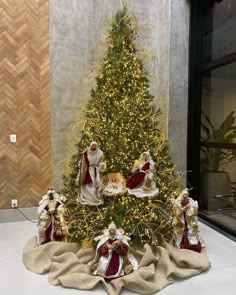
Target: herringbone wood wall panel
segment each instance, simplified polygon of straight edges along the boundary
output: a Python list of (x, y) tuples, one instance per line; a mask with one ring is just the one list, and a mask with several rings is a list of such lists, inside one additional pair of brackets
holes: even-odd
[[(0, 209), (10, 208), (11, 199), (18, 199), (18, 207), (26, 207), (37, 206), (39, 199), (45, 193), (51, 181), (50, 112), (49, 79), (49, 43), (48, 20), (48, 0), (0, 0)], [(9, 138), (10, 134), (16, 134), (17, 138), (17, 143), (10, 143)]]

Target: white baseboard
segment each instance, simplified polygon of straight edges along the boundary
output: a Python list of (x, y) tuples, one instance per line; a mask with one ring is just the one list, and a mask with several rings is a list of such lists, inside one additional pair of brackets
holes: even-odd
[[(6, 209), (4, 210), (0, 210), (0, 223), (18, 222), (21, 221), (27, 221), (26, 217), (25, 217), (16, 209)], [(28, 219), (32, 220), (36, 220), (36, 214), (38, 207), (32, 207), (28, 208), (19, 208), (19, 210), (23, 212), (27, 217)]]

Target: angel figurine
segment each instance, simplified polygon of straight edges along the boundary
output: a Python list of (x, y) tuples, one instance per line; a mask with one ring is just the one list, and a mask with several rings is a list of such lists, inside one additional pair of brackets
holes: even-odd
[(174, 230), (174, 236), (173, 241), (175, 246), (181, 249), (187, 249), (192, 250), (197, 252), (201, 252), (201, 249), (205, 246), (199, 236), (198, 217), (197, 219), (198, 211), (198, 202), (189, 197), (189, 193), (188, 189), (184, 189), (181, 193), (179, 197), (174, 201), (173, 212), (173, 222), (172, 222)]
[(94, 238), (94, 240), (98, 242), (96, 250), (96, 255), (93, 262), (92, 269), (92, 275), (100, 275), (106, 279), (111, 280), (128, 274), (132, 272), (138, 268), (138, 263), (134, 256), (129, 253), (129, 246), (128, 241), (130, 238), (124, 235), (123, 229), (117, 229), (117, 228), (114, 222), (111, 222), (108, 227), (108, 229), (105, 229), (103, 235)]
[(159, 190), (156, 186), (155, 181), (154, 183), (155, 164), (153, 160), (151, 158), (149, 151), (146, 151), (141, 154), (138, 160), (136, 160), (133, 167), (131, 172), (133, 173), (132, 175), (128, 177), (126, 184), (127, 189), (129, 194), (134, 195), (139, 198), (145, 197), (147, 196), (151, 197), (158, 196), (159, 194)]

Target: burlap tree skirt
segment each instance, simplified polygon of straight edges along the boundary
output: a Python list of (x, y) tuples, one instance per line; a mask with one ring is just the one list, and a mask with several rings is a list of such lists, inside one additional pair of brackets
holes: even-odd
[(102, 277), (90, 275), (91, 262), (94, 257), (95, 253), (93, 249), (83, 249), (78, 244), (74, 243), (52, 242), (41, 246), (37, 246), (36, 237), (33, 237), (25, 246), (23, 252), (23, 261), (27, 269), (33, 272), (41, 274), (49, 272), (49, 283), (56, 285), (62, 284), (65, 287), (74, 288), (82, 290), (86, 290), (93, 289), (100, 281), (109, 295), (118, 295), (122, 288), (141, 294), (151, 294), (159, 291), (173, 282), (173, 278), (187, 278), (198, 274), (203, 271), (205, 271), (211, 266), (205, 250), (200, 254), (189, 250), (183, 250), (177, 249), (167, 243), (164, 247), (159, 247), (156, 255), (147, 244), (142, 251), (137, 251), (133, 254), (139, 259), (139, 269), (128, 275), (120, 278), (115, 279), (109, 282), (104, 280)]

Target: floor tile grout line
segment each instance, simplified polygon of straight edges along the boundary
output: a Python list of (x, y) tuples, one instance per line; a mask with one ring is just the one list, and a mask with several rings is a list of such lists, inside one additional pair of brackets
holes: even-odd
[(228, 268), (234, 266), (236, 267), (236, 263), (232, 263), (234, 264), (230, 264), (226, 266), (224, 266), (214, 267), (214, 269), (211, 265), (211, 269), (210, 267), (209, 271), (217, 271), (222, 270), (226, 268)]
[(32, 221), (38, 221), (35, 219), (31, 219), (33, 220), (31, 221), (25, 220), (13, 222), (0, 222), (0, 225), (11, 225), (16, 224), (29, 223), (29, 224), (33, 222)]
[(18, 250), (18, 251), (13, 253), (6, 257), (0, 260), (0, 262), (2, 262), (11, 257), (17, 254), (18, 253), (22, 252), (22, 250)]
[(6, 226), (6, 224), (1, 224), (3, 225), (0, 232), (1, 236), (3, 234)]
[[(188, 282), (191, 287), (196, 293), (197, 294), (199, 294), (199, 289), (197, 288), (192, 284), (191, 283), (191, 277), (188, 279), (190, 279), (189, 282)], [(201, 273), (197, 274), (200, 275), (201, 275)], [(193, 275), (193, 277), (194, 277), (194, 276)]]

